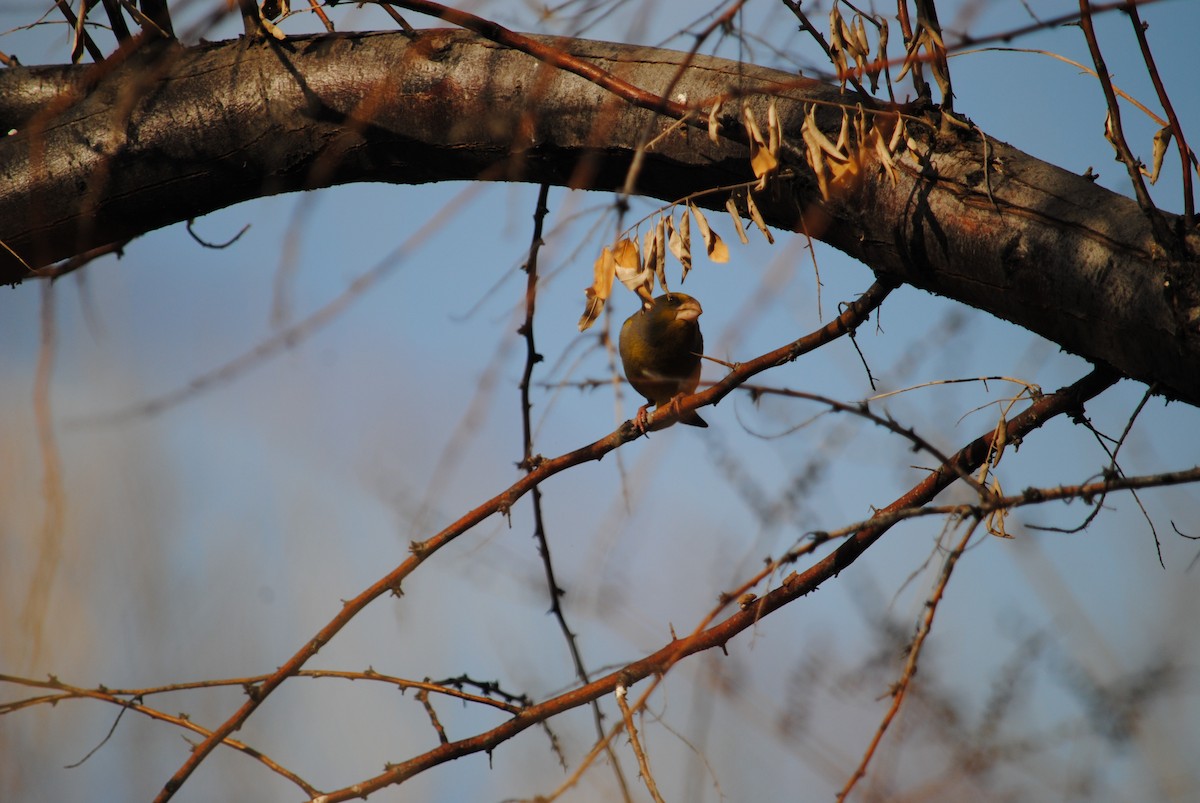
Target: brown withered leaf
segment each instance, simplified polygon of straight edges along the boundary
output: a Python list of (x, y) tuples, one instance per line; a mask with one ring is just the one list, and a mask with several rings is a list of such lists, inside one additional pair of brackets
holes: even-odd
[(593, 284), (585, 290), (586, 299), (585, 310), (578, 323), (578, 327), (581, 332), (589, 328), (599, 316), (611, 294), (611, 290), (615, 276), (615, 260), (612, 250), (606, 246), (603, 250), (601, 256), (594, 262), (594, 277)]
[(780, 147), (782, 142), (782, 129), (775, 98), (772, 98), (769, 104), (768, 111), (768, 151), (778, 160)]
[(692, 266), (690, 239), (690, 217), (685, 206), (677, 229), (674, 224), (672, 217), (667, 217), (668, 244), (672, 253), (682, 266), (681, 284), (685, 279)]
[(778, 160), (776, 156), (771, 150), (758, 125), (753, 112), (747, 104), (743, 108), (743, 121), (749, 140), (751, 168), (758, 180), (757, 190), (765, 189), (767, 177), (778, 169)]
[(749, 242), (745, 232), (740, 213), (738, 210), (735, 198), (731, 194), (726, 203), (726, 209), (729, 213), (734, 223), (737, 234), (741, 243), (745, 246)]
[(665, 272), (666, 239), (665, 230), (665, 220), (667, 216), (660, 216), (657, 224), (654, 229), (654, 252), (655, 258), (653, 268), (659, 284), (664, 292), (670, 292), (667, 284)]
[(835, 69), (842, 89), (845, 90), (846, 78), (849, 71), (846, 56), (847, 44), (844, 37), (845, 24), (836, 3), (832, 7), (830, 13), (830, 56), (832, 65)]
[(1170, 127), (1163, 127), (1153, 136), (1152, 169), (1148, 172), (1143, 168), (1142, 170), (1143, 174), (1147, 175), (1151, 184), (1156, 184), (1160, 172), (1165, 154), (1172, 138), (1172, 132)]
[(708, 137), (713, 144), (719, 144), (719, 130), (721, 125), (717, 118), (720, 112), (722, 105), (722, 101), (718, 99), (711, 107), (708, 118)]
[(753, 194), (748, 192), (746, 198), (747, 210), (751, 219), (756, 225), (770, 244), (774, 244), (774, 239), (772, 234), (765, 223), (765, 221), (753, 197)]
[(614, 248), (615, 272), (616, 278), (626, 287), (637, 294), (645, 301), (650, 301), (652, 296), (654, 276), (652, 270), (647, 270), (641, 262), (636, 241), (628, 238), (619, 241)]
[(705, 244), (706, 253), (712, 262), (719, 263), (726, 263), (729, 258), (728, 248), (720, 237), (711, 229), (706, 218), (700, 209), (689, 203), (687, 208), (694, 215), (703, 240)]

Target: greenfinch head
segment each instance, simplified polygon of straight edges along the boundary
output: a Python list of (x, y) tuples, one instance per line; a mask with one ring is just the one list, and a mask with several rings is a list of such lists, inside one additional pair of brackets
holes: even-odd
[[(656, 297), (650, 306), (634, 313), (622, 325), (619, 340), (619, 349), (625, 374), (631, 386), (649, 402), (639, 410), (638, 421), (644, 427), (646, 411), (650, 404), (660, 407), (671, 402), (675, 397), (693, 393), (699, 384), (704, 340), (697, 320), (703, 311), (698, 301), (683, 293), (669, 293)], [(692, 426), (707, 427), (707, 423), (693, 411), (683, 415), (679, 420)]]

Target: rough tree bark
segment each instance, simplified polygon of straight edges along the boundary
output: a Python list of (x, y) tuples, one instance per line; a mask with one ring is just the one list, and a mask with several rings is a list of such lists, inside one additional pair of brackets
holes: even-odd
[[(281, 42), (242, 40), (185, 48), (172, 44), (143, 48), (99, 65), (0, 70), (0, 131), (13, 132), (0, 141), (0, 282), (17, 283), (61, 259), (255, 197), (358, 181), (418, 183), (456, 179), (544, 182), (596, 190), (621, 187), (638, 144), (657, 135), (638, 176), (637, 192), (671, 202), (695, 191), (750, 179), (746, 148), (733, 138), (714, 145), (700, 129), (677, 126), (666, 111), (640, 107), (576, 75), (463, 31), (427, 31), (415, 36), (393, 33), (300, 37)], [(917, 148), (892, 180), (877, 161), (835, 199), (823, 200), (803, 160), (788, 163), (792, 176), (757, 197), (768, 224), (787, 230), (804, 230), (867, 264), (879, 274), (976, 306), (1194, 405), (1200, 399), (1200, 233), (1184, 230), (1179, 217), (1163, 214), (1155, 227), (1134, 202), (965, 127), (943, 125), (937, 107), (904, 109)], [(743, 93), (763, 118), (767, 94), (777, 97), (786, 139), (798, 144), (806, 104), (818, 102), (818, 122), (835, 138), (842, 119), (836, 103), (884, 106), (793, 75), (708, 57), (695, 57), (674, 83), (685, 53), (616, 44), (534, 37), (610, 72), (655, 96), (669, 89), (672, 100), (691, 105), (726, 92)], [(739, 102), (730, 102), (725, 129), (736, 132)], [(698, 203), (721, 208), (727, 195), (711, 195)]]

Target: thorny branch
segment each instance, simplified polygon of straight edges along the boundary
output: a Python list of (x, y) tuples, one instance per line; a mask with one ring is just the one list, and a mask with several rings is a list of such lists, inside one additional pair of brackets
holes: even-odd
[[(523, 455), (521, 466), (530, 473), (542, 459), (534, 454), (530, 391), (534, 366), (544, 358), (536, 350), (534, 324), (538, 283), (538, 257), (543, 241), (543, 228), (548, 209), (549, 184), (542, 184), (538, 193), (534, 215), (534, 227), (527, 260), (523, 268), (527, 278), (525, 294), (525, 319), (517, 331), (526, 341), (526, 361), (519, 387), (520, 392), (523, 440)], [(576, 676), (585, 685), (590, 679), (578, 642), (577, 636), (568, 625), (561, 601), (565, 592), (558, 583), (545, 530), (540, 487), (535, 486), (530, 493), (534, 522), (534, 537), (542, 563), (550, 600), (550, 609), (558, 624), (571, 656)], [(624, 800), (632, 801), (618, 757), (610, 748), (608, 754), (613, 771)], [(603, 714), (598, 701), (592, 701), (594, 724), (598, 734), (604, 735)]]
[(618, 685), (615, 691), (615, 696), (622, 714), (624, 727), (637, 760), (643, 780), (655, 803), (666, 803), (659, 792), (650, 767), (648, 758), (639, 738), (632, 710), (628, 704), (626, 699), (628, 691), (624, 685)]
[[(774, 611), (811, 592), (849, 566), (888, 530), (891, 524), (879, 524), (873, 520), (842, 543), (835, 551), (802, 571), (789, 574), (780, 584), (759, 599), (741, 596), (778, 567), (772, 567), (738, 589), (723, 595), (723, 603), (706, 616), (690, 635), (670, 642), (658, 651), (586, 685), (534, 705), (496, 728), (434, 749), (388, 768), (385, 773), (317, 798), (314, 803), (350, 800), (404, 781), (432, 767), (474, 753), (490, 750), (532, 725), (615, 691), (618, 684), (628, 686), (655, 675), (654, 684), (679, 661), (695, 653), (721, 646)], [(1115, 383), (1119, 377), (1107, 370), (1099, 368), (1067, 388), (1042, 397), (1006, 423), (1006, 438), (1010, 440), (1022, 437), (1058, 415), (1075, 413), (1089, 400)], [(908, 492), (881, 510), (883, 516), (901, 509), (922, 506), (955, 481), (961, 472), (969, 472), (980, 465), (990, 453), (996, 430), (990, 430), (959, 451)], [(740, 609), (715, 625), (709, 626), (734, 599), (739, 599)], [(694, 409), (694, 399), (716, 391), (717, 387), (684, 399), (683, 407)], [(645, 694), (633, 708), (637, 710), (645, 699)], [(628, 421), (622, 430), (633, 425)]]
[[(514, 484), (466, 514), (437, 534), (410, 546), (412, 555), (393, 570), (355, 597), (346, 601), (339, 612), (274, 673), (259, 685), (243, 705), (199, 745), (165, 785), (156, 798), (159, 803), (169, 800), (195, 770), (223, 739), (242, 726), (272, 692), (294, 675), (372, 601), (388, 593), (398, 593), (404, 580), (437, 551), (493, 514), (508, 511), (515, 502), (546, 479), (574, 466), (599, 459), (620, 446), (644, 435), (632, 421), (626, 421), (613, 433), (593, 443), (554, 458), (545, 459)], [(794, 360), (802, 354), (840, 337), (863, 323), (890, 292), (891, 286), (877, 281), (857, 300), (847, 305), (842, 314), (828, 324), (807, 336), (737, 367), (720, 383), (700, 393), (680, 398), (679, 403), (655, 410), (648, 420), (648, 429), (662, 428), (684, 413), (718, 401), (743, 382), (768, 368)], [(519, 731), (539, 720), (528, 720), (523, 713), (514, 720), (523, 724)], [(406, 762), (388, 772), (389, 776), (410, 765)]]
[[(146, 705), (141, 701), (146, 694), (101, 688), (89, 689), (65, 684), (53, 676), (44, 681), (7, 675), (0, 675), (0, 681), (24, 686), (54, 690), (52, 694), (6, 704), (0, 708), (0, 714), (33, 705), (47, 703), (53, 705), (64, 699), (94, 699), (113, 704), (155, 720), (170, 723), (205, 738), (212, 738), (212, 732), (194, 723), (185, 715), (172, 715)], [(252, 748), (242, 742), (225, 736), (221, 739), (221, 743), (255, 759), (274, 772), (289, 780), (311, 797), (319, 795), (319, 790), (260, 751)]]
[(899, 710), (917, 670), (918, 659), (925, 641), (932, 629), (933, 620), (938, 606), (943, 597), (952, 572), (978, 526), (980, 519), (975, 519), (971, 526), (967, 527), (959, 542), (944, 560), (938, 583), (925, 605), (925, 611), (915, 636), (908, 648), (905, 665), (898, 681), (891, 689), (892, 702), (858, 765), (837, 796), (839, 803), (845, 801), (859, 780), (865, 777), (867, 768), (883, 737)]

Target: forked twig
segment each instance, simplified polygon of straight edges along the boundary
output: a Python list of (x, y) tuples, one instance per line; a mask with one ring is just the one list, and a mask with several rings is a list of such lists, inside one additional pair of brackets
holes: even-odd
[(891, 690), (892, 702), (857, 767), (838, 794), (836, 799), (840, 803), (846, 799), (859, 780), (865, 777), (866, 770), (883, 737), (899, 710), (915, 675), (921, 650), (931, 630), (938, 605), (942, 599), (951, 574), (957, 562), (980, 523), (980, 519), (975, 519), (954, 548), (946, 557), (935, 589), (925, 604), (925, 611), (915, 636), (908, 648), (907, 657), (901, 676)]

